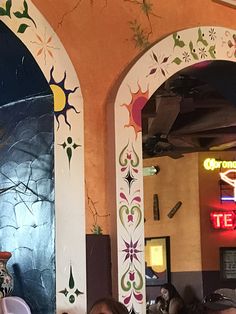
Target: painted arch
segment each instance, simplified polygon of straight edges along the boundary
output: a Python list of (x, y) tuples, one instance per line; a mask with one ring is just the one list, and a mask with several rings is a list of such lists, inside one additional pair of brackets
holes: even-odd
[(198, 27), (175, 32), (153, 46), (138, 60), (125, 77), (118, 91), (115, 102), (115, 128), (116, 186), (118, 257), (118, 280), (119, 298), (129, 309), (133, 313), (145, 313), (146, 309), (145, 282), (144, 241), (143, 189), (142, 160), (142, 140), (141, 111), (152, 94), (172, 75), (184, 68), (205, 60), (221, 60), (236, 61), (236, 32), (230, 29), (212, 26)]
[[(83, 101), (79, 82), (74, 68), (62, 44), (56, 34), (30, 0), (23, 0), (17, 1), (5, 0), (0, 3), (0, 19), (8, 28), (11, 32), (15, 34), (28, 50), (41, 70), (53, 95), (54, 113), (54, 123), (55, 197), (55, 219), (54, 224), (56, 231), (55, 256), (50, 258), (56, 259), (55, 264), (56, 279), (55, 296), (52, 297), (57, 313), (81, 313), (86, 312), (86, 275), (85, 230), (84, 187), (84, 152)], [(79, 249), (75, 249), (75, 243), (79, 245)], [(8, 235), (9, 238), (14, 237), (13, 233)], [(36, 232), (37, 228), (32, 228), (32, 232)], [(46, 238), (41, 241), (48, 241)], [(22, 65), (24, 60), (23, 56)]]

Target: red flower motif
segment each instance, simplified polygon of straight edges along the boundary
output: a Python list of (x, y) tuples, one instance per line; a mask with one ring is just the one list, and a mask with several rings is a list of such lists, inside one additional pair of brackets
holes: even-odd
[(127, 153), (127, 159), (131, 160), (131, 153)]
[(134, 271), (130, 271), (129, 273), (129, 277), (130, 281), (134, 281), (135, 277), (135, 275)]
[(134, 215), (130, 214), (128, 216), (128, 222), (133, 222), (133, 216)]

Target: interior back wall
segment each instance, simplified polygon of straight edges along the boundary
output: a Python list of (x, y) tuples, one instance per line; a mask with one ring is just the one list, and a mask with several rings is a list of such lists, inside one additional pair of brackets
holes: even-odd
[[(170, 236), (171, 273), (172, 281), (183, 295), (185, 291), (186, 286), (192, 286), (193, 290), (201, 297), (201, 272), (202, 268), (201, 263), (200, 232), (199, 192), (198, 187), (198, 154), (187, 154), (184, 158), (174, 159), (167, 157), (153, 158), (144, 160), (144, 166), (159, 165), (160, 171), (157, 175), (144, 177), (144, 192), (145, 224), (145, 237), (155, 237)], [(160, 221), (154, 221), (153, 216), (153, 194), (158, 194), (160, 213)], [(179, 200), (183, 204), (172, 219), (168, 218), (167, 214)]]
[(236, 160), (236, 152), (217, 152), (199, 153), (199, 186), (201, 221), (201, 239), (202, 261), (203, 276), (205, 291), (205, 293), (221, 287), (234, 286), (235, 288), (235, 282), (221, 282), (219, 273), (220, 267), (220, 262), (219, 247), (236, 247), (236, 230), (229, 230), (225, 231), (219, 230), (215, 230), (211, 224), (210, 215), (211, 211), (224, 210), (235, 210), (236, 207), (234, 202), (221, 202), (220, 197), (221, 193), (220, 186), (220, 177), (219, 173), (228, 170), (224, 169), (207, 170), (203, 167), (203, 163), (206, 158), (214, 158), (217, 160)]

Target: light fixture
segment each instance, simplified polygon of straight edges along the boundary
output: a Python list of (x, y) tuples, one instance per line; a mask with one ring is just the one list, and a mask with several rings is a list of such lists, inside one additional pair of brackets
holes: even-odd
[(144, 167), (143, 170), (143, 176), (149, 176), (156, 175), (158, 172), (159, 174), (160, 168), (159, 166), (150, 166), (148, 167)]

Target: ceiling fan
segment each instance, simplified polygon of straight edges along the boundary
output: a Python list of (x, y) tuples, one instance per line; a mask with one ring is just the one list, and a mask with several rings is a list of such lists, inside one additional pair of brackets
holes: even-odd
[(228, 150), (228, 149), (236, 147), (236, 140), (226, 143), (224, 143), (219, 145), (213, 146), (208, 149), (211, 151), (221, 151)]

